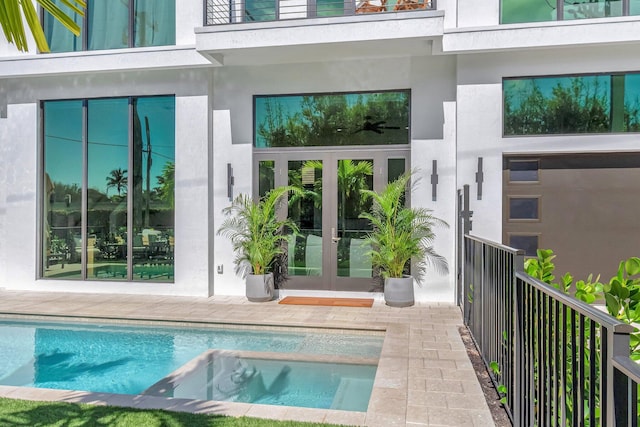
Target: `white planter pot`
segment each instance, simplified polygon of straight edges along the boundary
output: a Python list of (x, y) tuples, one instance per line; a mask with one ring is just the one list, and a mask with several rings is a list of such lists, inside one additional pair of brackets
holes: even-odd
[(402, 278), (389, 278), (385, 279), (384, 291), (385, 303), (390, 306), (397, 307), (404, 307), (413, 306), (415, 302), (414, 291), (413, 276), (405, 276)]
[(264, 275), (259, 275), (249, 274), (246, 278), (246, 296), (249, 301), (254, 302), (262, 302), (271, 301), (274, 296), (274, 278), (272, 273)]

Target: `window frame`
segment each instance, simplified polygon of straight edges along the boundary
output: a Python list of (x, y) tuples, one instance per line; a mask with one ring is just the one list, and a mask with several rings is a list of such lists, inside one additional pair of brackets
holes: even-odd
[[(626, 77), (632, 75), (636, 75), (640, 76), (640, 71), (613, 71), (611, 72), (603, 72), (559, 74), (539, 75), (509, 76), (503, 76), (501, 82), (501, 137), (505, 139), (514, 138), (523, 138), (576, 136), (597, 135), (618, 135), (635, 134), (640, 133), (640, 129), (636, 131), (624, 130), (614, 130), (614, 118), (612, 114), (614, 101), (614, 91), (613, 84), (615, 77)], [(539, 79), (585, 78), (586, 77), (608, 77), (610, 80), (610, 94), (608, 116), (610, 121), (609, 126), (609, 130), (605, 132), (574, 132), (552, 133), (506, 133), (507, 114), (505, 106), (505, 83), (509, 81), (540, 80)], [(626, 92), (622, 92), (622, 103), (624, 103), (626, 96)]]
[[(127, 124), (128, 128), (127, 143), (127, 167), (131, 172), (134, 168), (133, 161), (134, 153), (134, 118), (135, 112), (134, 101), (139, 99), (162, 98), (171, 98), (174, 102), (174, 121), (176, 120), (175, 111), (176, 94), (155, 94), (153, 95), (137, 95), (79, 98), (44, 99), (39, 101), (39, 120), (38, 169), (37, 202), (36, 211), (38, 219), (36, 229), (37, 234), (36, 243), (36, 255), (37, 279), (56, 281), (61, 279), (45, 276), (45, 266), (44, 257), (46, 246), (44, 235), (44, 226), (47, 213), (45, 209), (44, 196), (46, 189), (46, 158), (45, 141), (46, 137), (45, 116), (45, 103), (52, 102), (77, 101), (81, 103), (82, 113), (82, 138), (81, 142), (82, 168), (81, 197), (81, 247), (80, 278), (67, 279), (78, 283), (95, 282), (113, 282), (108, 280), (94, 280), (88, 276), (87, 256), (88, 236), (88, 201), (89, 179), (88, 163), (89, 158), (88, 147), (89, 121), (88, 106), (90, 101), (95, 100), (127, 99)], [(128, 238), (126, 244), (126, 260), (127, 274), (123, 281), (118, 279), (117, 283), (142, 283), (165, 284), (171, 285), (175, 283), (175, 260), (172, 264), (173, 274), (172, 279), (160, 281), (135, 279), (135, 275), (133, 259), (133, 238)], [(134, 208), (133, 191), (127, 191), (127, 236), (134, 236)], [(174, 206), (173, 219), (174, 235), (175, 233), (175, 210)], [(174, 157), (176, 150), (176, 139), (174, 134)]]

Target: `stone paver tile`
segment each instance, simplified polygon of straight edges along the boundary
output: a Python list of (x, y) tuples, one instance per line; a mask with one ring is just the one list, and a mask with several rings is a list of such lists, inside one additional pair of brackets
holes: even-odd
[(440, 359), (447, 360), (469, 360), (467, 353), (465, 350), (437, 350), (438, 356)]
[(411, 370), (411, 376), (435, 379), (443, 379), (443, 369), (435, 367), (430, 367), (426, 368), (415, 368)]
[(321, 409), (305, 408), (300, 408), (288, 407), (285, 414), (285, 419), (300, 421), (305, 422), (312, 422), (321, 423), (324, 421), (326, 414), (326, 410)]
[(394, 399), (388, 398), (372, 396), (372, 397), (369, 403), (368, 412), (381, 413), (395, 416), (404, 418), (406, 413), (406, 400), (402, 399)]
[(428, 415), (428, 422), (435, 425), (460, 427), (465, 426), (472, 426), (475, 413), (469, 411), (457, 409), (437, 408), (430, 408)]
[(468, 381), (477, 378), (474, 369), (442, 369), (441, 374), (443, 379), (452, 380), (457, 380)]
[(368, 427), (405, 427), (406, 425), (405, 417), (399, 417), (391, 415), (384, 413), (376, 413), (368, 412), (365, 421), (365, 425)]
[(480, 400), (477, 395), (470, 395), (463, 393), (445, 393), (444, 396), (446, 400), (447, 407), (453, 409), (477, 409), (481, 410), (484, 409), (488, 411), (488, 406), (484, 398)]
[(375, 387), (372, 391), (370, 398), (370, 403), (375, 402), (382, 401), (390, 399), (399, 400), (406, 400), (408, 395), (408, 391), (406, 387), (400, 389), (394, 388), (389, 388)]
[(427, 379), (425, 391), (445, 392), (454, 393), (463, 393), (464, 389), (461, 381), (449, 380)]
[(365, 425), (366, 413), (362, 412), (341, 411), (337, 411), (329, 410), (326, 414), (324, 421), (325, 423), (342, 425), (355, 426), (361, 426)]
[[(451, 360), (429, 359), (425, 359), (423, 365), (426, 368), (433, 368), (452, 369), (456, 369), (457, 365), (458, 365), (458, 361)], [(470, 361), (469, 364), (470, 366)]]
[(447, 408), (447, 399), (445, 393), (415, 390), (410, 389), (408, 392), (407, 404), (411, 406), (432, 407), (439, 408), (437, 407)]
[(408, 380), (408, 389), (411, 390), (416, 390), (427, 391), (426, 384), (427, 379), (422, 377), (416, 377), (410, 376)]
[(251, 408), (244, 414), (248, 417), (264, 418), (269, 419), (284, 420), (288, 408), (282, 406), (264, 405), (251, 405)]

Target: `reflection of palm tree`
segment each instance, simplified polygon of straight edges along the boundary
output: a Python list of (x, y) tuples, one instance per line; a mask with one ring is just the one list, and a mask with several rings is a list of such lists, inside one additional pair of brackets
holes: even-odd
[(107, 184), (107, 193), (109, 188), (115, 187), (118, 193), (118, 196), (120, 196), (123, 189), (126, 189), (127, 183), (127, 179), (126, 175), (127, 171), (120, 168), (111, 171), (109, 176), (106, 178)]
[(157, 176), (159, 186), (158, 191), (160, 198), (169, 204), (173, 208), (175, 205), (175, 162), (167, 162), (164, 167), (162, 171), (162, 175)]
[[(340, 225), (343, 232), (346, 231), (346, 213), (347, 205), (350, 201), (350, 207), (355, 215), (354, 218), (357, 218), (362, 210), (364, 201), (360, 196), (361, 190), (371, 189), (367, 178), (373, 175), (373, 165), (371, 161), (365, 160), (360, 160), (354, 161), (350, 159), (338, 160), (338, 180)], [(322, 184), (322, 180), (317, 180), (314, 184), (314, 191), (309, 191), (305, 192), (305, 196), (309, 196), (313, 198), (317, 206), (321, 205)], [(323, 167), (323, 161), (305, 161), (304, 167), (322, 171)]]

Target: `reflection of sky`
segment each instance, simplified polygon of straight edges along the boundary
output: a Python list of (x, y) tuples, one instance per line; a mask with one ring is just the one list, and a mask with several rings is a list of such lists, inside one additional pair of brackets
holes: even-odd
[[(257, 146), (265, 146), (264, 138), (258, 135), (258, 130), (261, 124), (267, 125), (266, 119), (268, 115), (267, 105), (269, 104), (271, 109), (270, 113), (274, 117), (278, 117), (279, 112), (281, 112), (283, 121), (282, 125), (285, 125), (288, 119), (303, 110), (303, 101), (304, 97), (312, 97), (317, 98), (325, 96), (333, 97), (342, 96), (346, 102), (346, 106), (350, 108), (360, 103), (366, 105), (375, 102), (375, 97), (380, 93), (357, 93), (353, 94), (338, 94), (316, 95), (269, 96), (255, 96), (254, 123), (254, 138)], [(397, 98), (397, 103), (405, 103), (408, 96), (408, 92), (394, 92)], [(386, 99), (382, 102), (387, 102), (390, 100)], [(301, 121), (306, 121), (301, 118)]]
[[(128, 141), (129, 137), (128, 98), (123, 98), (91, 100), (88, 103), (89, 177), (89, 187), (106, 193), (107, 178), (112, 170), (119, 168), (128, 171)], [(45, 131), (46, 151), (45, 155), (46, 169), (52, 181), (81, 185), (82, 157), (82, 101), (54, 101), (45, 103)], [(144, 120), (148, 117), (152, 150), (152, 165), (151, 170), (152, 188), (157, 185), (157, 176), (161, 175), (164, 164), (175, 159), (175, 117), (173, 97), (152, 97), (148, 98), (138, 98), (137, 109), (141, 122), (143, 149), (147, 149), (147, 135)], [(143, 167), (146, 167), (146, 154), (143, 154)], [(109, 194), (115, 194), (116, 189), (110, 189)]]

